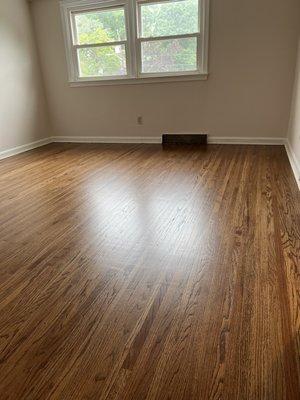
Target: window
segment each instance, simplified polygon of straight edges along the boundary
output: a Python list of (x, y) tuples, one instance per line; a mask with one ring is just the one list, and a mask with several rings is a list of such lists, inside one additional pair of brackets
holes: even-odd
[(122, 82), (141, 82), (177, 79), (183, 80), (190, 79), (205, 79), (207, 75), (208, 19), (208, 0), (162, 0), (158, 1), (148, 0), (62, 0), (61, 5), (66, 45), (69, 74), (69, 82), (77, 84), (105, 83)]

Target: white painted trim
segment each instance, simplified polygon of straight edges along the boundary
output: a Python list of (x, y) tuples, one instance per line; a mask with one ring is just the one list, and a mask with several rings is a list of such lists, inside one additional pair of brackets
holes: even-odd
[[(143, 137), (141, 136), (126, 137), (104, 136), (56, 136), (51, 138), (53, 142), (95, 143), (158, 143), (162, 143), (162, 137), (160, 136)], [(222, 137), (208, 136), (208, 144), (224, 144), (267, 145), (285, 145), (287, 139), (283, 138), (265, 138), (249, 137), (245, 138), (241, 137)], [(194, 134), (192, 133), (188, 133), (176, 132), (176, 134)]]
[(176, 82), (199, 81), (204, 81), (208, 79), (208, 74), (190, 73), (190, 74), (167, 76), (161, 77), (163, 76), (151, 77), (147, 76), (140, 78), (127, 78), (126, 76), (122, 77), (118, 77), (115, 79), (104, 79), (100, 80), (96, 79), (85, 79), (81, 78), (77, 81), (69, 81), (69, 86), (74, 88), (79, 87), (91, 86), (124, 85), (130, 85), (156, 83), (169, 83)]
[(142, 143), (149, 144), (153, 143), (158, 144), (162, 143), (162, 137), (158, 136), (148, 137), (116, 137), (92, 136), (88, 137), (82, 136), (56, 136), (51, 138), (52, 142), (73, 143), (130, 143), (138, 143), (136, 144)]
[(0, 151), (0, 160), (3, 159), (22, 153), (36, 148), (43, 146), (52, 142), (52, 138), (46, 138), (40, 140), (23, 145), (12, 148), (2, 151)]
[(285, 145), (286, 141), (286, 138), (270, 138), (262, 137), (264, 138), (256, 137), (224, 137), (208, 136), (208, 144), (234, 144), (255, 145)]
[(188, 135), (207, 134), (208, 138), (208, 144), (234, 144), (255, 145), (284, 145), (286, 142), (286, 138), (270, 138), (262, 137), (264, 138), (256, 137), (223, 137), (211, 136), (204, 131), (202, 132), (164, 132), (164, 134), (173, 134)]
[[(62, 143), (112, 143), (153, 144), (162, 144), (162, 137), (160, 136), (145, 137), (141, 136), (124, 137), (108, 136), (53, 136), (30, 143), (6, 150), (0, 152), (0, 159), (2, 159), (28, 151), (48, 144), (57, 142)], [(263, 145), (285, 145), (290, 162), (295, 175), (299, 183), (300, 175), (300, 167), (292, 150), (286, 138), (265, 138), (249, 137), (245, 138), (239, 137), (222, 137), (208, 136), (208, 144), (228, 144)]]
[(293, 171), (296, 181), (298, 185), (299, 191), (300, 189), (300, 165), (297, 159), (295, 154), (292, 149), (292, 148), (288, 139), (286, 139), (285, 148)]
[[(199, 4), (199, 31), (188, 35), (182, 34), (152, 38), (141, 38), (139, 34), (138, 20), (139, 14), (139, 4), (146, 0), (60, 0), (61, 17), (68, 71), (68, 80), (71, 87), (120, 84), (143, 83), (152, 83), (173, 81), (175, 77), (179, 81), (193, 80), (197, 79), (205, 81), (208, 77), (208, 55), (209, 33), (209, 0), (198, 0)], [(80, 77), (77, 48), (91, 47), (91, 45), (85, 45), (79, 46), (75, 39), (74, 30), (74, 13), (87, 11), (104, 9), (108, 7), (120, 7), (124, 7), (126, 24), (127, 38), (124, 42), (126, 47), (126, 54), (127, 74), (118, 76), (91, 77), (85, 78)], [(162, 73), (142, 73), (141, 62), (141, 41), (146, 41), (181, 38), (187, 37), (197, 37), (197, 69), (194, 71), (189, 71)], [(109, 43), (99, 44), (106, 47)], [(164, 0), (157, 0), (153, 3), (163, 1)], [(99, 45), (94, 43), (93, 48)]]

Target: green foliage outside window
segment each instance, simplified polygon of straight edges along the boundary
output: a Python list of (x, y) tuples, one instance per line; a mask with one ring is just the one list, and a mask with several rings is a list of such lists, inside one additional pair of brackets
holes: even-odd
[[(196, 32), (198, 28), (198, 0), (181, 0), (170, 2), (141, 4), (141, 33), (142, 37), (177, 35)], [(142, 68), (144, 72), (185, 71), (196, 69), (196, 38), (191, 38), (144, 42), (142, 46)], [(79, 44), (89, 44), (102, 43), (126, 40), (125, 18), (123, 8), (82, 14), (76, 16), (77, 35)], [(96, 47), (79, 49), (79, 63), (82, 76), (98, 76), (121, 75), (126, 74), (126, 66), (125, 45)]]

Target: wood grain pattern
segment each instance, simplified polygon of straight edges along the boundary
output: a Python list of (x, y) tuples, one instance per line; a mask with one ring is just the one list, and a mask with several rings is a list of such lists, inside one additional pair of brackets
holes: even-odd
[(82, 400), (300, 400), (300, 198), (284, 148), (279, 146), (186, 146), (163, 148), (158, 145), (123, 145), (53, 144), (0, 162), (0, 400), (7, 400)]

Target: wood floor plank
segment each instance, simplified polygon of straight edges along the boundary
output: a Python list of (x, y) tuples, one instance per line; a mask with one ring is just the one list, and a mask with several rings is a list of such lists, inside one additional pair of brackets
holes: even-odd
[(300, 398), (300, 196), (284, 147), (224, 145), (192, 146), (63, 144), (51, 144), (0, 162), (0, 400), (92, 400), (295, 400)]

